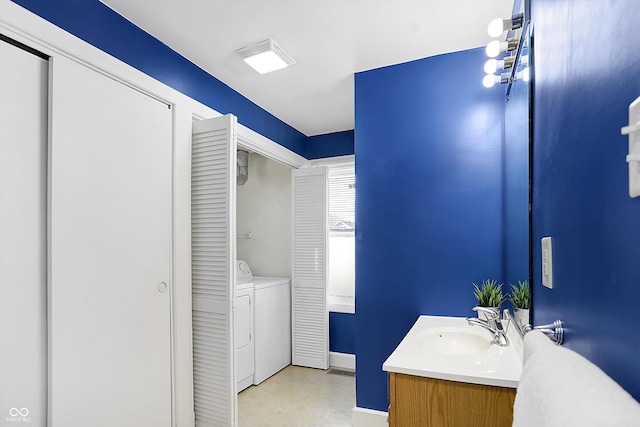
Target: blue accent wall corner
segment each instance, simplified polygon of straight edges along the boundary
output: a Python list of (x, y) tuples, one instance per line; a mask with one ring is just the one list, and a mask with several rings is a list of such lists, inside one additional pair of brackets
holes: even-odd
[(349, 131), (344, 131), (320, 135), (309, 137), (307, 147), (307, 159), (314, 159), (355, 154), (354, 153), (354, 130), (347, 130)]
[(330, 312), (329, 315), (329, 348), (331, 352), (334, 352), (350, 354), (355, 354), (355, 315), (346, 313)]

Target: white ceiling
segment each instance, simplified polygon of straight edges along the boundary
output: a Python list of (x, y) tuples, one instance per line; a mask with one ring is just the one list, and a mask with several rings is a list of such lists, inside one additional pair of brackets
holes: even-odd
[[(492, 39), (486, 33), (487, 22), (496, 17), (510, 17), (512, 0), (100, 0), (105, 4), (191, 61), (275, 116), (308, 136), (354, 129), (354, 73), (440, 54), (484, 46)], [(261, 76), (250, 68), (233, 52), (237, 49), (270, 38), (274, 39), (296, 62), (292, 67)]]

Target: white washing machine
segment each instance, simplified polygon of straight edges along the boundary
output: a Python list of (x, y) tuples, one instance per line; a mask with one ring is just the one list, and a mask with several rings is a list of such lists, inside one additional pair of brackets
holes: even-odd
[(291, 364), (291, 282), (289, 278), (278, 278), (253, 276), (254, 294), (254, 338), (255, 354), (253, 383), (257, 385), (287, 366)]
[(254, 286), (251, 271), (245, 261), (238, 260), (236, 264), (236, 287), (234, 329), (234, 334), (236, 353), (236, 369), (237, 389), (238, 393), (253, 384), (254, 380), (254, 358), (255, 352), (254, 341)]

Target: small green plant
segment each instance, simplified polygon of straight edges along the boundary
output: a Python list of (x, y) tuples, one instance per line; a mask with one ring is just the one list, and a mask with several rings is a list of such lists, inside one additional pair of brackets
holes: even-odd
[(528, 280), (523, 281), (518, 281), (518, 285), (511, 285), (511, 292), (509, 298), (514, 308), (523, 309), (529, 309), (530, 305), (530, 290)]
[(477, 299), (477, 305), (484, 307), (500, 307), (505, 298), (505, 296), (502, 291), (502, 284), (498, 284), (496, 280), (483, 280), (481, 287), (473, 283), (474, 294)]

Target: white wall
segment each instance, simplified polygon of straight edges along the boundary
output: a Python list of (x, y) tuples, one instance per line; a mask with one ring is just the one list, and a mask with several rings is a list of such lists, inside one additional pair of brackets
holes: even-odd
[(251, 239), (239, 238), (237, 242), (237, 258), (247, 261), (254, 275), (259, 276), (284, 277), (291, 277), (291, 168), (254, 153), (249, 154), (249, 176), (247, 182), (242, 186), (237, 186), (237, 232), (240, 236), (251, 231)]

